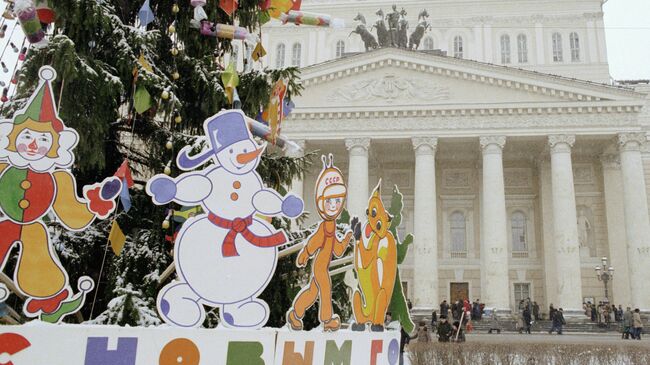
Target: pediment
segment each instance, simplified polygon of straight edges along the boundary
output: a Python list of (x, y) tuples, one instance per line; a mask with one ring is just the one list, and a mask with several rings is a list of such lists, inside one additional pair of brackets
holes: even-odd
[(631, 90), (557, 76), (420, 52), (389, 48), (354, 55), (304, 68), (301, 76), (305, 91), (295, 100), (297, 113), (321, 112), (334, 109), (345, 111), (368, 111), (404, 109), (420, 110), (427, 109), (466, 110), (475, 109), (536, 110), (540, 108), (609, 108), (621, 112), (637, 112), (643, 105), (645, 96)]

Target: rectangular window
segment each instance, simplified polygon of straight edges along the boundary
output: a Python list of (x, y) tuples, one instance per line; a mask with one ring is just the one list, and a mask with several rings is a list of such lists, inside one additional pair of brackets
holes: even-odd
[(514, 295), (515, 303), (518, 305), (521, 300), (526, 300), (524, 299), (530, 298), (530, 284), (526, 283), (514, 283)]

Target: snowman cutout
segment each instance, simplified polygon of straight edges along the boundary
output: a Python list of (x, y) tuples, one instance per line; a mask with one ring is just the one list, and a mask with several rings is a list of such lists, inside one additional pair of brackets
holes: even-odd
[(288, 243), (284, 231), (276, 231), (273, 226), (255, 214), (293, 218), (302, 214), (304, 205), (301, 199), (293, 195), (282, 196), (276, 191), (265, 187), (256, 169), (267, 144), (258, 145), (247, 127), (244, 114), (238, 110), (227, 110), (207, 119), (203, 125), (211, 148), (191, 157), (191, 146), (187, 146), (178, 153), (177, 164), (183, 171), (189, 171), (212, 160), (213, 164), (200, 171), (186, 172), (173, 179), (163, 174), (154, 176), (147, 184), (146, 190), (157, 206), (174, 202), (184, 206), (201, 205), (205, 213), (191, 218), (180, 229), (175, 245), (175, 265), (178, 278), (167, 285), (159, 293), (157, 301), (158, 312), (165, 322), (182, 327), (196, 327), (202, 325), (206, 314), (204, 306), (220, 308), (221, 324), (231, 328), (261, 328), (268, 321), (269, 305), (256, 297), (265, 289), (275, 272), (277, 260), (277, 246)]

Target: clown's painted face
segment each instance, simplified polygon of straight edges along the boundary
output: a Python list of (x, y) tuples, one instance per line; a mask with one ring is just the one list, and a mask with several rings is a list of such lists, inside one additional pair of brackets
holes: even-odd
[(16, 137), (16, 150), (20, 156), (29, 161), (35, 161), (40, 159), (47, 155), (51, 148), (53, 143), (53, 137), (51, 133), (45, 132), (39, 132), (26, 128)]
[(338, 216), (341, 211), (343, 207), (343, 200), (345, 200), (341, 197), (330, 197), (325, 199), (325, 212), (328, 216), (333, 217), (334, 217)]

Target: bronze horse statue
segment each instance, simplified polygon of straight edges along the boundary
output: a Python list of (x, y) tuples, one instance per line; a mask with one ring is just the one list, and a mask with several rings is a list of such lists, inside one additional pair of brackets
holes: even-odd
[(379, 17), (372, 26), (370, 30), (371, 31), (375, 28), (377, 28), (377, 37), (378, 43), (380, 47), (388, 47), (391, 43), (390, 34), (386, 25), (384, 18), (384, 13), (382, 9), (379, 9), (375, 14)]
[(408, 44), (409, 49), (413, 49), (417, 50), (424, 35), (427, 29), (431, 30), (431, 26), (426, 19), (430, 16), (429, 15), (425, 8), (418, 15), (418, 24), (415, 29), (411, 34), (409, 40), (409, 46)]
[(364, 16), (359, 12), (356, 17), (352, 20), (358, 21), (362, 24), (357, 25), (355, 29), (351, 32), (349, 36), (355, 33), (360, 35), (365, 47), (365, 51), (378, 48), (378, 44), (374, 36), (366, 27), (366, 20)]

